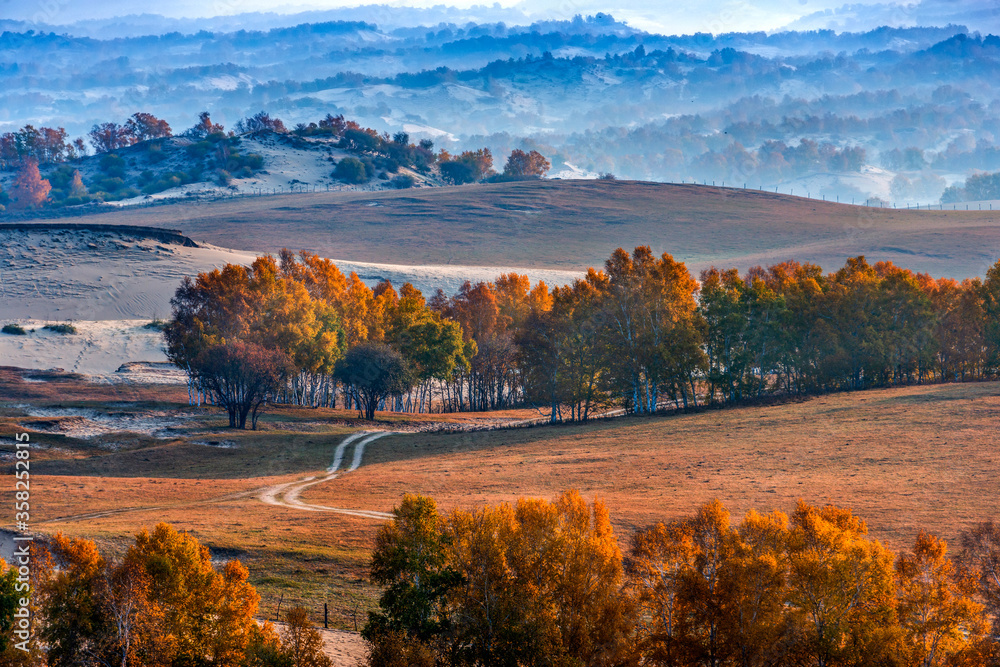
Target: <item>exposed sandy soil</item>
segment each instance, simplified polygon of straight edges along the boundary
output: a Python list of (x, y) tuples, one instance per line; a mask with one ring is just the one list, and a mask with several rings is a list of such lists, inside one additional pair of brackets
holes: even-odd
[(20, 319), (51, 320), (124, 320), (166, 318), (170, 315), (169, 300), (183, 277), (229, 263), (248, 263), (255, 255), (208, 246), (191, 248), (124, 233), (54, 229), (50, 231), (4, 229), (0, 226), (0, 317), (6, 321)]
[[(0, 324), (17, 323), (30, 332), (24, 336), (0, 334), (0, 365), (39, 369), (60, 368), (70, 372), (104, 376), (117, 382), (128, 379), (115, 372), (126, 362), (165, 362), (161, 333), (143, 326), (155, 318), (166, 319), (171, 315), (170, 301), (184, 276), (192, 276), (227, 263), (250, 264), (258, 253), (228, 250), (214, 246), (188, 247), (124, 233), (54, 229), (50, 231), (23, 231), (0, 228)], [(398, 286), (409, 281), (430, 296), (439, 288), (454, 294), (465, 281), (491, 280), (505, 272), (522, 270), (513, 267), (409, 266), (337, 261), (344, 273), (356, 272), (369, 286), (388, 279)], [(543, 280), (550, 284), (565, 284), (580, 275), (571, 271), (532, 269), (526, 271), (533, 281)], [(65, 336), (41, 329), (44, 324), (72, 321), (79, 333)], [(183, 377), (160, 374), (162, 381), (183, 382)]]
[(109, 212), (80, 218), (92, 222), (137, 224), (177, 228), (196, 240), (248, 251), (274, 251), (291, 244), (328, 256), (366, 262), (412, 265), (461, 264), (579, 270), (601, 265), (614, 248), (650, 244), (656, 252), (670, 252), (696, 272), (712, 264), (742, 268), (793, 259), (818, 263), (829, 271), (840, 267), (847, 257), (862, 254), (940, 276), (960, 278), (982, 275), (1000, 256), (1000, 211), (943, 211), (874, 209), (757, 191), (705, 186), (629, 182), (547, 181), (397, 191), (302, 194), (156, 207), (123, 213)]
[[(4, 324), (12, 322), (21, 325), (28, 333), (24, 335), (0, 334), (0, 363), (21, 368), (48, 369), (61, 369), (68, 372), (111, 377), (126, 363), (139, 361), (166, 362), (163, 338), (159, 331), (144, 328), (151, 320), (121, 320), (87, 321), (73, 320), (73, 325), (78, 331), (74, 334), (60, 334), (43, 329), (44, 325), (61, 323), (61, 321), (11, 318), (3, 320)], [(180, 374), (167, 372), (161, 375), (162, 381), (180, 383), (185, 380)], [(118, 378), (123, 381), (128, 377), (124, 373)]]

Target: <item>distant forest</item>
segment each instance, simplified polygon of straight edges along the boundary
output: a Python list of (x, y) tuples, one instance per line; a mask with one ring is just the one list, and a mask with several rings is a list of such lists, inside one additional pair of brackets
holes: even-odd
[(387, 28), (365, 21), (327, 22), (257, 31), (175, 33), (107, 39), (33, 32), (0, 33), (0, 96), (10, 130), (30, 123), (65, 128), (69, 135), (84, 135), (96, 122), (125, 122), (127, 114), (146, 110), (174, 125), (188, 124), (192, 107), (208, 110), (216, 121), (227, 126), (262, 109), (292, 126), (329, 115), (344, 115), (380, 133), (406, 132), (416, 140), (427, 139), (453, 153), (487, 147), (495, 154), (535, 150), (551, 159), (553, 176), (574, 177), (612, 173), (623, 179), (723, 181), (758, 187), (801, 188), (819, 196), (936, 204), (949, 186), (961, 186), (947, 197), (970, 196), (960, 183), (980, 171), (1000, 171), (1000, 105), (996, 75), (1000, 67), (1000, 37), (979, 35), (962, 26), (874, 30), (860, 34), (825, 31), (668, 36), (645, 33), (602, 14), (519, 27), (500, 23)]

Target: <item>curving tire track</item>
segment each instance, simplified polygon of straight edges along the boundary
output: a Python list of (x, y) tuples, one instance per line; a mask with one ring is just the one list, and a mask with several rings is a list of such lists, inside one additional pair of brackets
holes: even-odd
[[(307, 477), (296, 481), (232, 493), (196, 501), (164, 504), (156, 506), (134, 506), (52, 518), (35, 522), (41, 524), (62, 523), (90, 519), (96, 519), (125, 514), (183, 508), (220, 503), (247, 497), (255, 497), (265, 503), (276, 506), (307, 511), (336, 513), (378, 520), (387, 520), (393, 518), (392, 513), (369, 510), (357, 510), (324, 506), (304, 502), (298, 497), (306, 488), (334, 479), (342, 474), (356, 470), (361, 464), (365, 447), (372, 442), (393, 432), (379, 432), (366, 431), (348, 435), (336, 448), (333, 462), (324, 475)], [(347, 449), (352, 443), (356, 443), (351, 464), (347, 470), (338, 472)]]
[[(325, 506), (307, 503), (300, 499), (300, 494), (311, 486), (335, 479), (342, 474), (356, 470), (361, 464), (365, 447), (372, 442), (393, 432), (362, 432), (347, 436), (336, 448), (333, 462), (324, 475), (307, 477), (300, 480), (276, 485), (263, 489), (258, 496), (261, 501), (270, 505), (315, 512), (328, 512), (379, 520), (387, 520), (393, 518), (392, 513), (369, 510), (357, 510)], [(355, 442), (351, 466), (342, 473), (338, 473), (347, 447)]]

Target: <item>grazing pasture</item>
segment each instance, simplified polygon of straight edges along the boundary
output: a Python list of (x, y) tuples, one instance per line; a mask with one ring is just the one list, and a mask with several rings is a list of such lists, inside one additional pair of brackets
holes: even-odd
[[(61, 382), (62, 401), (46, 382), (19, 383), (8, 373), (0, 391), (0, 456), (14, 449), (9, 435), (23, 429), (33, 433), (32, 521), (35, 531), (90, 537), (114, 551), (141, 528), (163, 520), (190, 531), (221, 560), (236, 556), (250, 568), (251, 580), (263, 595), (262, 613), (273, 615), (278, 601), (304, 603), (316, 616), (326, 600), (335, 626), (351, 630), (375, 601), (376, 591), (365, 581), (365, 567), (379, 519), (350, 514), (355, 510), (387, 512), (408, 492), (433, 495), (445, 510), (532, 496), (553, 498), (569, 487), (606, 500), (622, 545), (636, 528), (691, 513), (709, 499), (720, 498), (737, 518), (749, 508), (792, 510), (797, 499), (849, 507), (866, 520), (873, 535), (895, 550), (909, 545), (921, 527), (950, 540), (976, 521), (998, 518), (996, 500), (1000, 493), (1000, 383), (934, 385), (836, 394), (776, 405), (739, 407), (686, 414), (631, 417), (574, 425), (449, 433), (425, 429), (490, 425), (530, 417), (531, 411), (446, 416), (379, 415), (375, 423), (357, 420), (356, 411), (282, 408), (264, 416), (261, 431), (237, 433), (224, 429), (225, 417), (211, 408), (187, 408), (181, 391), (164, 389), (149, 403), (127, 389), (94, 388), (88, 401), (87, 386), (72, 377)], [(27, 415), (43, 408), (60, 409), (147, 414), (157, 410), (184, 420), (161, 433), (75, 437), (59, 432), (59, 417)], [(358, 431), (398, 431), (370, 442), (356, 470), (346, 472), (354, 453), (349, 446), (335, 475), (328, 473), (339, 443)], [(266, 492), (281, 500), (291, 489), (305, 508), (261, 501)], [(4, 489), (1, 503), (12, 500)]]

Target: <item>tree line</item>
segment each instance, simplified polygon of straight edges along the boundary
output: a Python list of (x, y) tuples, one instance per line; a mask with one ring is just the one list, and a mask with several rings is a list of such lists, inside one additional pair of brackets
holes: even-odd
[(651, 526), (634, 534), (624, 554), (610, 523), (608, 508), (598, 500), (590, 504), (572, 490), (553, 502), (533, 498), (441, 514), (432, 498), (408, 495), (394, 511), (394, 519), (379, 530), (370, 566), (370, 577), (384, 589), (377, 611), (372, 612), (362, 634), (370, 645), (370, 667), (454, 665), (554, 665), (699, 667), (753, 667), (878, 665), (903, 667), (957, 665), (984, 667), (1000, 664), (1000, 527), (988, 521), (962, 533), (955, 558), (944, 541), (921, 530), (910, 549), (894, 553), (870, 536), (864, 520), (837, 506), (814, 507), (800, 500), (791, 517), (777, 510), (765, 515), (752, 510), (736, 525), (720, 501), (709, 502), (690, 517)]
[[(439, 290), (429, 301), (409, 283), (397, 291), (388, 281), (369, 289), (354, 273), (346, 277), (332, 263), (307, 252), (260, 258), (250, 267), (230, 266), (184, 281), (173, 301), (174, 315), (165, 332), (170, 359), (189, 372), (193, 395), (203, 394), (223, 406), (242, 406), (229, 414), (234, 426), (242, 426), (270, 401), (303, 405), (359, 407), (370, 420), (376, 409), (415, 411), (485, 411), (528, 405), (545, 408), (553, 421), (587, 420), (612, 408), (638, 413), (745, 402), (773, 397), (933, 382), (976, 380), (995, 377), (1000, 365), (1000, 263), (989, 269), (985, 279), (936, 279), (885, 262), (869, 263), (863, 256), (849, 259), (838, 271), (825, 274), (819, 266), (791, 261), (747, 271), (708, 269), (696, 281), (682, 262), (643, 246), (630, 253), (618, 248), (600, 270), (592, 269), (570, 285), (551, 287), (518, 274), (505, 274), (490, 282), (467, 283), (451, 298)], [(233, 374), (225, 388), (217, 381), (227, 373)], [(271, 378), (250, 392), (248, 383)]]
[[(269, 622), (257, 623), (260, 596), (248, 580), (248, 570), (237, 560), (230, 560), (219, 569), (214, 568), (209, 551), (193, 537), (162, 522), (152, 530), (142, 529), (122, 557), (103, 556), (92, 541), (57, 535), (46, 542), (33, 543), (30, 554), (30, 590), (24, 590), (16, 567), (10, 567), (0, 558), (0, 663), (10, 667), (161, 667), (331, 667), (332, 661), (322, 653), (322, 637), (301, 607), (287, 611), (280, 632)], [(16, 647), (13, 630), (22, 619), (16, 615), (27, 599), (32, 636), (21, 648)]]

